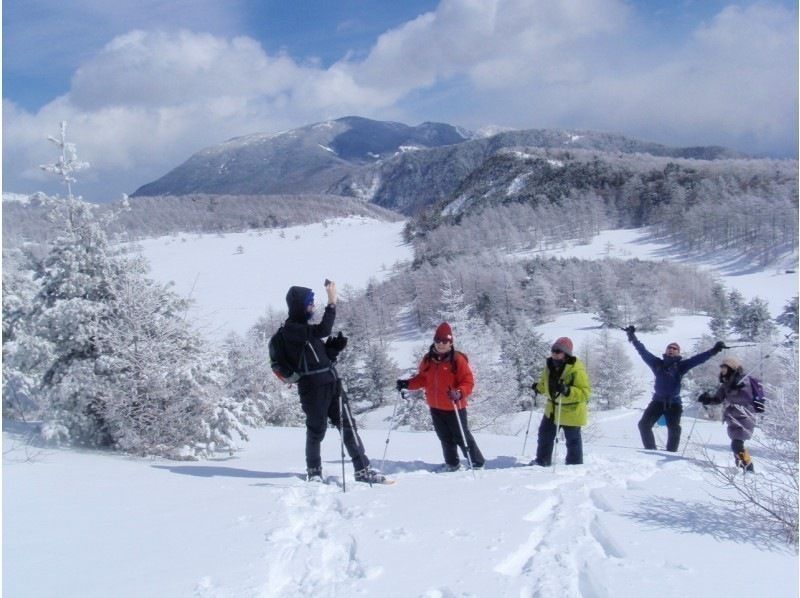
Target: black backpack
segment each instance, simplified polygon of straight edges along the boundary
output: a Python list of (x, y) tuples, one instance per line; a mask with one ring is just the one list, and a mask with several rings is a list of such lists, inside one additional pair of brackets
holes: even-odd
[(297, 382), (300, 378), (300, 374), (296, 372), (289, 362), (286, 356), (285, 345), (285, 340), (283, 336), (283, 329), (282, 327), (271, 337), (268, 345), (271, 369), (276, 376), (283, 382), (290, 384)]

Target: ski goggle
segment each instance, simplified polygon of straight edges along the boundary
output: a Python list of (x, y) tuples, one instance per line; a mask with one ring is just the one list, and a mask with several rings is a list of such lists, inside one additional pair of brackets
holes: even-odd
[(434, 342), (438, 344), (444, 344), (451, 343), (453, 339), (449, 338), (434, 338)]
[(552, 348), (551, 351), (552, 354), (563, 354), (564, 352), (564, 351), (558, 348)]

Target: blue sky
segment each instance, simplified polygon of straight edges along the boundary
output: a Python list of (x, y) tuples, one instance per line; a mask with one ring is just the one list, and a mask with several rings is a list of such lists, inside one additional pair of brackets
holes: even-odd
[(75, 187), (89, 200), (108, 201), (160, 176), (200, 149), (238, 135), (277, 131), (351, 114), (415, 124), (439, 120), (474, 129), (486, 126), (587, 129), (609, 131), (673, 145), (721, 144), (749, 153), (779, 157), (797, 157), (798, 91), (797, 3), (784, 0), (739, 1), (571, 0), (410, 0), (398, 1), (150, 0), (4, 0), (3, 7), (3, 190), (21, 192), (58, 189), (37, 168), (53, 156), (45, 140), (66, 119), (80, 156), (92, 164)]

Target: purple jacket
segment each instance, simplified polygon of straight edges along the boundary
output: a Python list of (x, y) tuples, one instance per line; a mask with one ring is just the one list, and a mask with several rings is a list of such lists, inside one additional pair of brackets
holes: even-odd
[(752, 437), (756, 422), (756, 413), (754, 408), (752, 390), (748, 377), (742, 379), (738, 373), (731, 381), (722, 383), (716, 393), (716, 398), (724, 405), (723, 418), (727, 426), (727, 432), (730, 440), (748, 440)]

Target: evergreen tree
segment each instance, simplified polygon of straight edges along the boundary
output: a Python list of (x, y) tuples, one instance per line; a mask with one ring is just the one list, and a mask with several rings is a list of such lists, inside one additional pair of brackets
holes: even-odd
[(788, 327), (794, 336), (798, 336), (798, 296), (795, 296), (794, 298), (787, 302), (781, 314), (776, 318), (776, 322), (781, 325)]
[(598, 336), (585, 350), (584, 359), (592, 388), (592, 406), (600, 410), (613, 409), (630, 405), (640, 394), (639, 390), (633, 382), (633, 364), (628, 356), (624, 342), (613, 340), (608, 329), (602, 329)]
[(712, 306), (709, 312), (711, 319), (709, 326), (713, 336), (719, 339), (724, 339), (728, 337), (730, 333), (730, 327), (729, 322), (732, 312), (731, 303), (722, 285), (716, 284), (712, 291)]
[(766, 301), (758, 297), (756, 297), (749, 302), (740, 306), (735, 312), (731, 322), (731, 326), (734, 332), (738, 333), (744, 340), (760, 340), (765, 339), (775, 332), (775, 327), (772, 321)]

